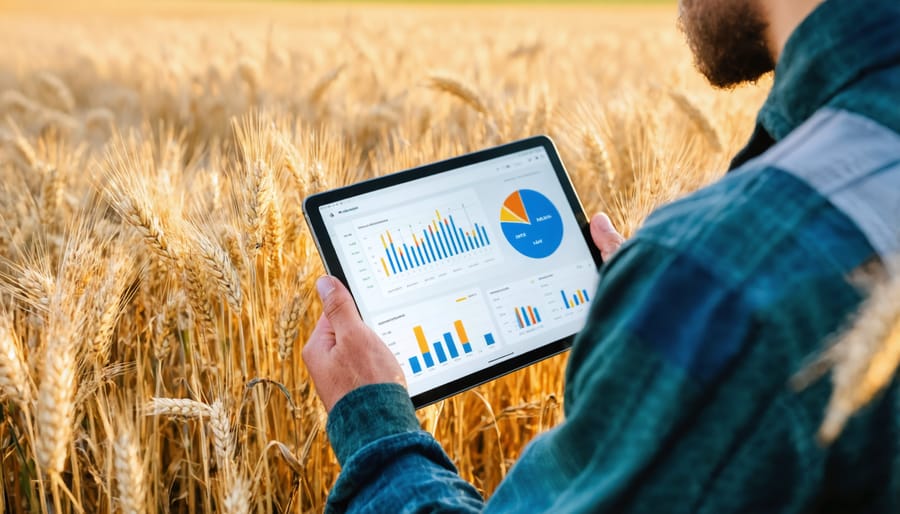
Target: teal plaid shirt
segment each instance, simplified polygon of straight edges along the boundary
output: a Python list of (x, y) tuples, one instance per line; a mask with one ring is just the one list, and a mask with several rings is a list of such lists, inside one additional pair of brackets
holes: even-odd
[(603, 268), (588, 323), (575, 342), (567, 371), (565, 422), (533, 441), (487, 504), (458, 474), (439, 444), (420, 428), (406, 392), (397, 385), (366, 386), (341, 399), (331, 414), (327, 431), (343, 470), (329, 498), (328, 512), (626, 512), (791, 513), (814, 512), (900, 512), (900, 398), (897, 384), (856, 416), (833, 446), (819, 447), (815, 438), (831, 389), (826, 380), (798, 393), (787, 388), (788, 379), (848, 321), (867, 294), (851, 278), (862, 266), (883, 267), (885, 256), (900, 252), (900, 5), (896, 0), (827, 0), (796, 30), (785, 48), (770, 97), (762, 109), (753, 139), (735, 160), (735, 169), (719, 182), (654, 213), (643, 228)]

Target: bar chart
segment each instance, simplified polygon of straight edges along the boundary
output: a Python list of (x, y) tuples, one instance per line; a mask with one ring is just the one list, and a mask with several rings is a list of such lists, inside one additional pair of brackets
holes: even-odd
[(484, 248), (491, 244), (490, 238), (484, 226), (466, 219), (467, 226), (458, 226), (453, 215), (442, 216), (440, 210), (435, 210), (435, 217), (419, 232), (412, 231), (408, 234), (398, 233), (396, 243), (393, 232), (389, 230), (380, 234), (380, 240), (385, 255), (380, 259), (384, 274), (388, 277), (450, 258)]
[(378, 285), (382, 293), (388, 297), (418, 288), (432, 286), (437, 282), (451, 279), (462, 274), (477, 272), (481, 268), (502, 262), (503, 257), (491, 228), (484, 223), (484, 211), (474, 191), (464, 190), (451, 195), (443, 195), (439, 201), (424, 200), (365, 219), (354, 227), (354, 235), (365, 255), (365, 269), (359, 268), (364, 281)]
[(516, 319), (518, 328), (522, 329), (540, 324), (542, 321), (538, 308), (533, 306), (523, 306), (514, 308), (514, 312)]
[(486, 352), (491, 352), (502, 344), (481, 290), (468, 290), (412, 305), (403, 310), (387, 313), (374, 323), (376, 330), (394, 354), (406, 372), (411, 387), (417, 378), (430, 376), (452, 366), (475, 359)]
[[(456, 359), (473, 353), (473, 346), (463, 320), (455, 320), (451, 330), (443, 333), (440, 338), (428, 339), (422, 326), (418, 325), (412, 329), (418, 346), (419, 354), (409, 357), (408, 361), (413, 374), (421, 373), (425, 369), (432, 368), (439, 364), (443, 364), (452, 359)], [(496, 344), (493, 333), (487, 332), (481, 336), (486, 348)]]
[(507, 341), (512, 344), (527, 341), (540, 333), (557, 331), (584, 318), (591, 300), (591, 291), (596, 287), (597, 277), (593, 263), (589, 261), (583, 261), (556, 271), (525, 278), (487, 291), (491, 306), (498, 320), (499, 327)]
[(568, 293), (564, 290), (560, 290), (561, 299), (566, 309), (570, 309), (584, 305), (591, 301), (587, 289), (580, 289), (572, 293)]

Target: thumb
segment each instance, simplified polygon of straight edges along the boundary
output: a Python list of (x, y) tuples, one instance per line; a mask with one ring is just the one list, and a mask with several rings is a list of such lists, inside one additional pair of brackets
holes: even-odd
[(590, 231), (594, 244), (601, 251), (602, 259), (607, 262), (623, 243), (625, 239), (616, 231), (607, 215), (603, 213), (599, 213), (592, 218), (590, 224)]
[(350, 293), (339, 280), (330, 276), (323, 276), (316, 281), (316, 288), (323, 305), (323, 312), (331, 326), (338, 332), (361, 321), (358, 311)]

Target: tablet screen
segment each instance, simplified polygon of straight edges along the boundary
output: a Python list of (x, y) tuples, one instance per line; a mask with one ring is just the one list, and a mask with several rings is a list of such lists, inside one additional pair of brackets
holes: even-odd
[(529, 149), (320, 206), (320, 213), (362, 316), (394, 353), (405, 372), (409, 390), (413, 397), (576, 333), (583, 327), (598, 279), (598, 270), (545, 148)]

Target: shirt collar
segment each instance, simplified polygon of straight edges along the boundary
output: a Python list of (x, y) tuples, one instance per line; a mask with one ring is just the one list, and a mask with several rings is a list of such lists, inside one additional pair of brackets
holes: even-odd
[(900, 61), (900, 3), (896, 0), (826, 0), (798, 26), (787, 42), (775, 71), (775, 81), (769, 96), (759, 113), (758, 122), (775, 141), (780, 140), (808, 119), (835, 96), (855, 81), (873, 71)]

